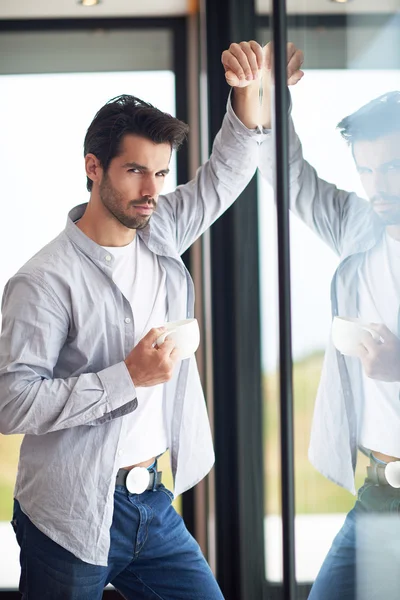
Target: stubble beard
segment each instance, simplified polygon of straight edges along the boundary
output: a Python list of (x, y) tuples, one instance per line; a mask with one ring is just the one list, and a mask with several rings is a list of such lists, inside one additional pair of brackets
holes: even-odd
[[(394, 197), (387, 198), (384, 197), (380, 198), (373, 198), (371, 202), (375, 213), (381, 220), (385, 226), (400, 225), (400, 198)], [(375, 205), (378, 201), (388, 202), (394, 205), (390, 209), (386, 211), (382, 211), (376, 210)]]
[[(105, 207), (121, 224), (130, 229), (140, 230), (145, 228), (149, 222), (151, 215), (140, 215), (132, 216), (123, 211), (123, 197), (112, 185), (107, 175), (105, 173), (99, 188), (99, 194), (102, 203)], [(133, 200), (128, 205), (149, 204), (155, 209), (155, 203), (154, 199), (144, 198), (137, 200)]]

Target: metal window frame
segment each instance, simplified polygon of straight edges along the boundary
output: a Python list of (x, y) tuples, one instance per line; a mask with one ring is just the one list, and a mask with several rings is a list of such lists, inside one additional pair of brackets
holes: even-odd
[[(263, 476), (260, 326), (259, 275), (259, 256), (257, 240), (258, 217), (257, 186), (255, 176), (238, 200), (210, 229), (213, 334), (214, 394), (214, 423), (216, 462), (215, 469), (217, 549), (216, 554), (217, 578), (226, 600), (262, 600), (264, 591)], [(229, 88), (224, 79), (220, 61), (221, 52), (228, 48), (232, 41), (255, 39), (255, 12), (253, 0), (227, 0), (219, 2), (206, 0), (208, 101), (209, 107), (209, 146), (220, 127), (224, 115)]]
[[(309, 14), (305, 13), (297, 14), (286, 14), (287, 28), (305, 27), (310, 28), (322, 27), (327, 28), (342, 28), (346, 29), (349, 25), (353, 26), (366, 27), (374, 26), (381, 27), (385, 25), (392, 20), (395, 13), (359, 13), (337, 14), (330, 14), (324, 13), (320, 14), (314, 13)], [(271, 16), (265, 15), (259, 15), (257, 18), (257, 28), (268, 28), (271, 24)]]
[(287, 60), (286, 56), (287, 38), (287, 23), (286, 0), (273, 0), (272, 34), (274, 46), (275, 106), (275, 154), (276, 162), (275, 185), (275, 196), (277, 215), (279, 321), (279, 339), (280, 419), (281, 485), (283, 562), (283, 597), (287, 600), (294, 600), (296, 595), (295, 564), (295, 542), (294, 521), (295, 517), (294, 454), (293, 397), (293, 379), (291, 321), (290, 235), (289, 222), (289, 177), (288, 122), (289, 100), (287, 89)]

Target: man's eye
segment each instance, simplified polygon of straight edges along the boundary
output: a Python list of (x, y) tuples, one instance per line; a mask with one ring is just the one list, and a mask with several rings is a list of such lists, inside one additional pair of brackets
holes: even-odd
[(158, 175), (156, 176), (161, 177), (166, 177), (167, 174), (163, 172), (161, 172), (156, 174)]
[(128, 172), (140, 173), (140, 170), (139, 169), (131, 168), (133, 169), (128, 169)]
[(392, 165), (388, 165), (385, 170), (386, 172), (395, 171), (399, 171), (400, 169), (400, 164), (390, 164)]

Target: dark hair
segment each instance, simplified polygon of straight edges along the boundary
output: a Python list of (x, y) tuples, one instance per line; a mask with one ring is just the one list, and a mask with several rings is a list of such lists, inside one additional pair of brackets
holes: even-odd
[(360, 140), (374, 140), (395, 131), (400, 131), (400, 91), (391, 91), (371, 101), (349, 116), (343, 119), (337, 126), (343, 138), (351, 145)]
[[(172, 149), (178, 149), (187, 136), (189, 128), (187, 124), (156, 108), (150, 104), (130, 95), (123, 94), (110, 100), (98, 111), (88, 129), (84, 141), (84, 157), (90, 152), (96, 156), (105, 172), (108, 170), (111, 160), (119, 154), (122, 140), (126, 134), (135, 134), (146, 138), (158, 144), (169, 143)], [(93, 183), (91, 179), (87, 177), (87, 190), (91, 191)]]

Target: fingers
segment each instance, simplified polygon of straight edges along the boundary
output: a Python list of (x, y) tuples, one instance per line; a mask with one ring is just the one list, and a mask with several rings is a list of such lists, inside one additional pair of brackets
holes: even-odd
[(381, 338), (386, 339), (394, 336), (394, 334), (389, 330), (387, 326), (383, 324), (369, 323), (368, 326), (371, 329), (375, 331), (379, 334)]
[(141, 342), (142, 342), (149, 345), (154, 345), (158, 338), (165, 332), (166, 328), (167, 327), (160, 327), (158, 328), (153, 328), (142, 338)]
[(263, 65), (269, 70), (271, 70), (273, 66), (273, 44), (272, 42), (268, 42), (262, 49), (263, 57)]
[[(289, 42), (287, 45), (287, 69), (288, 85), (295, 85), (301, 80), (305, 73), (300, 68), (304, 61), (304, 53), (296, 47), (293, 43)], [(273, 53), (274, 49), (272, 41), (270, 42), (262, 49), (264, 60), (264, 67), (272, 71), (274, 66), (273, 61)]]
[(229, 50), (223, 51), (221, 60), (226, 72), (230, 74), (227, 79), (228, 83), (232, 81), (236, 83), (235, 76), (241, 81), (252, 81), (258, 78), (258, 70), (262, 67), (263, 59), (263, 53), (260, 45), (254, 41), (249, 42), (241, 42), (240, 44), (234, 43), (230, 45)]
[(364, 344), (359, 344), (357, 348), (357, 355), (362, 361), (365, 357), (366, 359), (369, 355), (369, 354), (368, 350)]
[(228, 84), (229, 85), (232, 87), (239, 87), (240, 85), (240, 80), (237, 76), (233, 71), (230, 70), (225, 73), (225, 77)]
[(222, 55), (222, 63), (226, 71), (230, 71), (240, 79), (246, 79), (245, 74), (243, 68), (238, 59), (230, 50), (225, 50)]
[(302, 78), (304, 76), (304, 72), (300, 70), (298, 71), (290, 77), (288, 79), (288, 84), (289, 86), (297, 84)]
[[(293, 44), (288, 44), (288, 61), (287, 74), (289, 79), (294, 75), (299, 72), (302, 65), (304, 61), (304, 55), (302, 51), (297, 49)], [(289, 48), (290, 45), (290, 50)]]
[(255, 55), (257, 63), (258, 70), (259, 70), (263, 67), (264, 61), (264, 55), (262, 46), (257, 42), (252, 40), (249, 43), (250, 46)]
[[(252, 40), (248, 42), (232, 43), (228, 49), (222, 53), (221, 60), (225, 70), (225, 75), (227, 83), (232, 87), (245, 87), (258, 78), (260, 70), (264, 67), (269, 70), (273, 70), (273, 43), (269, 42), (266, 46), (262, 47), (256, 41)], [(290, 41), (287, 45), (287, 69), (288, 85), (294, 85), (298, 83), (305, 74), (300, 68), (304, 61), (304, 54)]]
[(172, 339), (167, 336), (162, 344), (158, 347), (157, 348), (158, 352), (167, 356), (171, 355), (171, 354), (175, 347), (175, 343)]
[(258, 65), (257, 58), (251, 47), (249, 43), (241, 43), (241, 50), (244, 56), (246, 57), (247, 61), (248, 68), (244, 67), (244, 71), (246, 76), (246, 79), (251, 81), (258, 79), (258, 69), (259, 71)]
[(171, 360), (174, 364), (180, 360), (180, 353), (178, 349), (179, 348), (174, 347), (170, 355), (170, 358)]
[(364, 340), (363, 338), (363, 342), (361, 345), (364, 349), (367, 354), (373, 354), (375, 353), (378, 346), (380, 346), (380, 343), (374, 340), (374, 338), (369, 334), (367, 337), (366, 335)]
[(295, 54), (297, 50), (296, 46), (292, 42), (288, 42), (287, 45), (287, 59), (288, 65), (292, 58)]
[[(364, 338), (362, 344), (364, 348), (371, 357), (375, 357), (379, 353), (382, 348), (382, 345), (384, 341), (384, 335), (386, 335), (386, 339), (388, 334), (394, 337), (393, 335), (387, 327), (383, 325), (376, 325), (373, 327), (369, 325), (370, 330), (377, 331), (376, 339), (370, 331)], [(388, 344), (385, 344), (385, 347), (388, 346)]]

